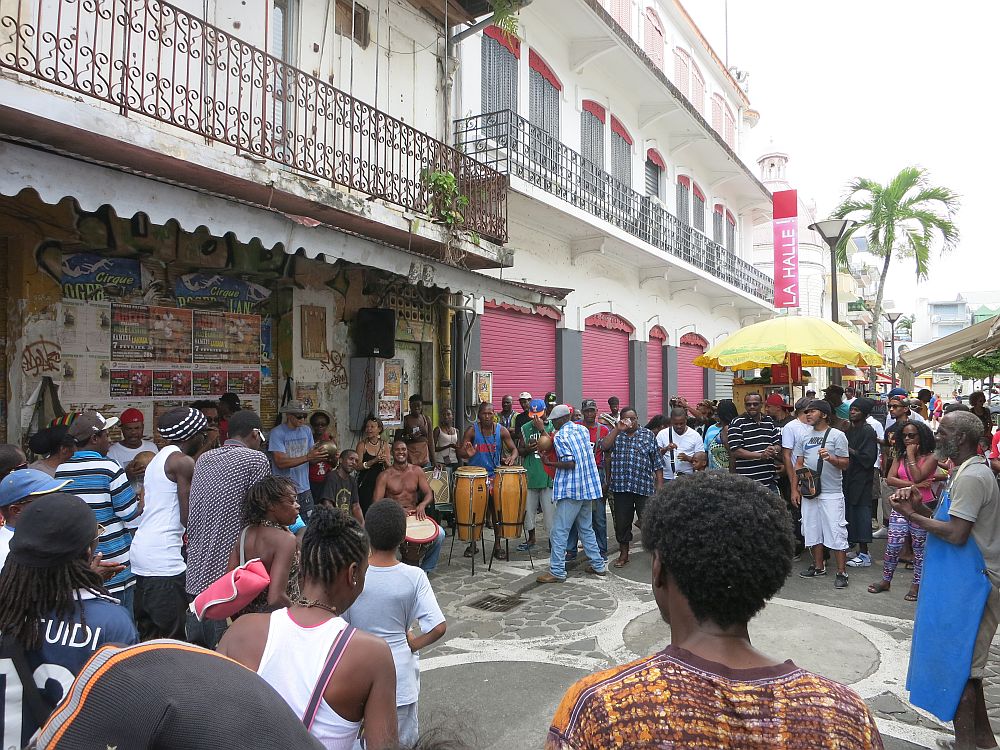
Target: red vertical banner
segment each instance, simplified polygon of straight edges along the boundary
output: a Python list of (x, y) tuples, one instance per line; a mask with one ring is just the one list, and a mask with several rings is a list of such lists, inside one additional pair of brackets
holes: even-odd
[(779, 308), (797, 308), (799, 303), (798, 223), (797, 210), (797, 190), (792, 190), (773, 192), (773, 235), (774, 257), (774, 307)]

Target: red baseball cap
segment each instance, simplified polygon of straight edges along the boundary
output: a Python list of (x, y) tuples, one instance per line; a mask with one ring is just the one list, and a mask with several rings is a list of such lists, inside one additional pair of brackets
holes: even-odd
[(121, 413), (120, 422), (122, 425), (129, 424), (144, 423), (144, 415), (139, 409), (133, 408), (128, 408)]
[(766, 401), (766, 405), (775, 406), (787, 407), (784, 397), (777, 393), (773, 393), (767, 397)]

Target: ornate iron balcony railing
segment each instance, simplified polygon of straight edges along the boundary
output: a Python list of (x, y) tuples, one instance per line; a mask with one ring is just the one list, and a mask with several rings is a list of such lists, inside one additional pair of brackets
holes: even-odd
[(506, 242), (506, 177), (477, 160), (179, 8), (160, 0), (1, 0), (0, 5), (0, 66), (117, 107), (122, 115), (137, 113), (325, 181), (359, 191), (400, 207), (435, 216), (435, 197), (423, 178), (426, 172), (447, 171), (456, 176), (459, 193), (468, 199), (461, 226), (491, 240)]
[(773, 280), (754, 266), (681, 221), (651, 197), (640, 194), (559, 141), (556, 137), (509, 110), (495, 112), (456, 120), (456, 147), (503, 173), (513, 175), (615, 226), (673, 256), (683, 260), (740, 289), (769, 303), (773, 300)]

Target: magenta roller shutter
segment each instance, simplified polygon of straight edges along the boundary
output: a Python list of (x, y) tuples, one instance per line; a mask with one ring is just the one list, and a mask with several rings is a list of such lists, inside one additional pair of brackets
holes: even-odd
[(630, 324), (618, 316), (610, 314), (600, 314), (589, 317), (583, 335), (583, 359), (582, 366), (583, 398), (596, 400), (600, 411), (606, 411), (608, 398), (613, 395), (618, 397), (623, 407), (630, 403), (629, 354)]
[(705, 351), (705, 340), (696, 334), (686, 334), (681, 340), (678, 349), (677, 362), (678, 382), (676, 394), (685, 398), (692, 405), (705, 398), (704, 384), (705, 380), (705, 369), (693, 364), (693, 360)]
[(517, 396), (523, 391), (528, 391), (536, 398), (543, 398), (546, 392), (556, 391), (556, 320), (551, 317), (501, 307), (486, 307), (480, 323), (481, 369), (493, 371), (493, 405), (499, 412), (502, 397), (508, 393), (515, 398), (515, 411), (519, 411)]
[(666, 337), (662, 332), (655, 328), (651, 331), (647, 347), (647, 398), (648, 408), (647, 419), (663, 412), (663, 385), (664, 381), (663, 370), (663, 347)]

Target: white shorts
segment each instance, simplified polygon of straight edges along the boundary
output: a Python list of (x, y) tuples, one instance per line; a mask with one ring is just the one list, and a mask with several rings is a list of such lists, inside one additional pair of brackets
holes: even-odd
[(849, 547), (847, 525), (845, 513), (845, 498), (842, 493), (834, 494), (822, 494), (814, 498), (801, 498), (801, 528), (806, 547), (821, 544), (832, 550), (845, 550)]

